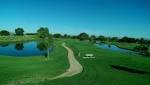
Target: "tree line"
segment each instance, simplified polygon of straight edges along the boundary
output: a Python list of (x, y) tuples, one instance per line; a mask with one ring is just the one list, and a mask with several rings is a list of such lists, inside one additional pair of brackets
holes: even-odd
[(40, 38), (45, 38), (49, 36), (50, 35), (49, 31), (47, 27), (40, 27), (37, 31), (37, 33), (28, 33), (24, 34), (24, 32), (25, 32), (23, 28), (17, 28), (15, 29), (15, 33), (12, 33), (6, 30), (1, 30), (0, 32), (0, 36), (9, 36), (14, 35), (18, 36), (31, 35), (36, 35)]
[(65, 34), (63, 35), (59, 33), (53, 34), (53, 37), (56, 38), (67, 38), (78, 39), (82, 41), (84, 40), (88, 40), (92, 42), (99, 41), (104, 42), (108, 41), (113, 42), (118, 42), (131, 43), (146, 44), (150, 44), (150, 40), (149, 40), (142, 38), (131, 38), (126, 36), (121, 38), (117, 37), (107, 37), (102, 35), (98, 36), (94, 35), (90, 35), (84, 32), (82, 33), (81, 33), (78, 35), (71, 35)]
[[(102, 35), (98, 36), (94, 35), (90, 35), (84, 32), (79, 34), (80, 35), (71, 35), (65, 34), (63, 35), (59, 33), (54, 34), (50, 34), (48, 28), (46, 27), (40, 27), (37, 31), (37, 33), (26, 33), (26, 35), (36, 35), (41, 38), (43, 38), (50, 35), (55, 38), (67, 38), (78, 39), (82, 41), (84, 40), (88, 40), (92, 42), (99, 41), (104, 42), (108, 41), (115, 42), (120, 42), (131, 43), (146, 44), (150, 44), (150, 40), (147, 40), (143, 38), (138, 39), (140, 38), (131, 38), (126, 36), (121, 38), (115, 37), (106, 37)], [(15, 35), (19, 36), (23, 36), (25, 31), (24, 30), (23, 28), (16, 28), (15, 30), (15, 34), (8, 32), (10, 31), (5, 30), (1, 30), (0, 32), (0, 36), (8, 36), (12, 34)]]
[(110, 42), (126, 43), (135, 43), (138, 45), (136, 46), (131, 50), (133, 50), (139, 52), (141, 54), (150, 56), (150, 54), (148, 50), (149, 50), (150, 40), (147, 40), (143, 38), (131, 38), (126, 36), (121, 38), (117, 37), (107, 37), (102, 35), (98, 36), (94, 35), (88, 35), (87, 33), (83, 32), (83, 33), (78, 34), (80, 35), (68, 35), (66, 34), (62, 35), (58, 33), (57, 34), (53, 34), (53, 37), (56, 38), (66, 38), (79, 39), (80, 41), (84, 41), (84, 40), (94, 43), (96, 43), (96, 41), (100, 41), (101, 43)]
[[(23, 28), (18, 28), (16, 29), (15, 30), (15, 35), (22, 36), (24, 35), (24, 31)], [(8, 36), (12, 34), (8, 31), (6, 30), (1, 30), (0, 33), (1, 36)]]
[[(115, 37), (107, 37), (102, 35), (98, 36), (94, 35), (90, 35), (84, 32), (79, 34), (80, 35), (71, 35), (65, 34), (63, 35), (59, 33), (54, 34), (50, 34), (49, 31), (50, 30), (46, 27), (42, 27), (38, 29), (36, 33), (26, 33), (26, 35), (35, 35), (39, 38), (50, 40), (53, 38), (51, 37), (56, 38), (64, 38), (79, 39), (80, 41), (84, 41), (84, 40), (94, 43), (96, 43), (96, 41), (99, 41), (103, 43), (108, 42), (112, 42), (127, 43), (136, 43), (140, 45), (136, 46), (135, 46), (133, 50), (136, 51), (137, 51), (143, 54), (149, 54), (148, 51), (150, 43), (150, 40), (147, 40), (143, 38), (131, 38), (126, 36), (121, 38)], [(23, 36), (24, 34), (24, 29), (22, 28), (18, 28), (16, 29), (15, 30), (15, 34), (13, 35), (19, 36)], [(9, 31), (5, 30), (1, 30), (0, 32), (0, 36), (8, 36), (12, 34)]]

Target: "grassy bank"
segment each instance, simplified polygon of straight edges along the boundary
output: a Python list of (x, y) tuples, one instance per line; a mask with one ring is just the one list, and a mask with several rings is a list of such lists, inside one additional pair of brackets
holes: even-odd
[(67, 57), (67, 51), (61, 46), (61, 42), (57, 41), (56, 40), (54, 50), (50, 55), (48, 60), (43, 56), (20, 57), (4, 56), (0, 56), (0, 85), (4, 85), (9, 82), (15, 82), (27, 80), (31, 81), (33, 80), (38, 81), (38, 77), (39, 79), (47, 77), (52, 77), (62, 73), (69, 67)]
[(26, 35), (22, 36), (0, 36), (0, 43), (8, 43), (19, 42), (23, 42), (28, 41), (37, 40), (37, 37), (34, 35)]
[[(67, 53), (65, 49), (61, 47), (61, 42), (66, 42), (68, 47), (72, 48), (75, 53), (76, 57), (76, 58), (82, 65), (84, 69), (82, 73), (78, 74), (75, 76), (61, 79), (53, 80), (46, 80), (37, 84), (31, 83), (25, 84), (28, 85), (149, 85), (150, 83), (150, 74), (140, 74), (136, 73), (128, 72), (124, 70), (119, 70), (111, 67), (111, 65), (120, 66), (124, 67), (122, 68), (134, 69), (142, 71), (150, 72), (150, 58), (135, 54), (128, 54), (126, 53), (113, 51), (99, 48), (92, 44), (88, 42), (82, 42), (77, 40), (65, 39), (55, 39), (55, 50), (52, 52), (48, 61), (45, 61), (45, 58), (41, 56), (24, 58), (11, 57), (7, 57), (1, 56), (0, 59), (0, 82), (2, 85), (10, 81), (11, 80), (26, 79), (32, 77), (33, 81), (36, 76), (45, 77), (51, 77), (62, 73), (68, 68)], [(94, 59), (85, 59), (81, 58), (87, 53), (93, 53), (96, 58)], [(79, 51), (81, 54), (81, 57), (77, 56)]]
[[(131, 73), (126, 71), (118, 70), (114, 68), (113, 68), (109, 65), (117, 65), (124, 66), (128, 68), (136, 69), (144, 71), (150, 72), (150, 58), (144, 57), (140, 55), (132, 54), (128, 54), (120, 52), (116, 52), (99, 48), (94, 46), (94, 45), (87, 42), (81, 42), (77, 40), (66, 40), (67, 44), (68, 45), (73, 49), (76, 55), (76, 57), (80, 62), (83, 66), (84, 70), (83, 72), (77, 75), (70, 78), (66, 78), (50, 81), (41, 82), (41, 83), (35, 85), (77, 85), (77, 84), (80, 85), (149, 85), (150, 83), (150, 74), (143, 74)], [(94, 59), (85, 59), (81, 58), (87, 53), (92, 53), (94, 54), (96, 58)], [(77, 55), (79, 51), (81, 53), (81, 57), (78, 57)], [(35, 84), (32, 84), (30, 85), (34, 85)]]

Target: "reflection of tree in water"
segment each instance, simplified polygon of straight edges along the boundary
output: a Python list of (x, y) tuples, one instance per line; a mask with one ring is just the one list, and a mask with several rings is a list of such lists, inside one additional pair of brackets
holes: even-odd
[(6, 47), (10, 44), (5, 43), (1, 43), (3, 44), (0, 44), (0, 46), (5, 47)]
[(108, 44), (108, 47), (111, 48), (111, 46), (112, 45)]
[(40, 41), (37, 43), (37, 48), (42, 51), (46, 51), (46, 53), (44, 53), (44, 55), (47, 59), (49, 56), (50, 48), (52, 45), (50, 41), (46, 39), (44, 39)]
[(41, 51), (46, 51), (48, 48), (48, 46), (46, 45), (47, 44), (41, 41), (39, 43), (38, 41), (37, 48)]
[(15, 45), (15, 49), (18, 50), (23, 50), (24, 46), (23, 43), (18, 43)]

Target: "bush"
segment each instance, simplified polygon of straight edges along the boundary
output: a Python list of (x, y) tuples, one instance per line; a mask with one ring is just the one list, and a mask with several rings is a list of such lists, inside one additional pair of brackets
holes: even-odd
[(55, 38), (62, 38), (63, 36), (61, 34), (57, 33), (52, 36)]
[(100, 40), (102, 42), (107, 41), (107, 37), (103, 36), (98, 36), (97, 40)]
[(134, 38), (122, 37), (124, 38), (119, 39), (118, 42), (123, 42), (132, 43), (136, 43), (138, 41)]
[(149, 50), (147, 46), (143, 45), (139, 45), (139, 46), (134, 47), (134, 50), (141, 53), (142, 54), (147, 54), (145, 55), (149, 54), (148, 51)]
[(0, 35), (3, 36), (7, 36), (11, 34), (7, 31), (5, 30), (1, 30), (3, 31), (0, 31)]

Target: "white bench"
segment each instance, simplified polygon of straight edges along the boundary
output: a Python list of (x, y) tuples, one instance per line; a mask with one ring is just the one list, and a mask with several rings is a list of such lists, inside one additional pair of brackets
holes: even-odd
[(91, 58), (95, 58), (94, 55), (95, 54), (84, 54), (86, 55), (82, 58), (86, 59)]
[(93, 57), (95, 55), (91, 54), (85, 54), (85, 57)]

